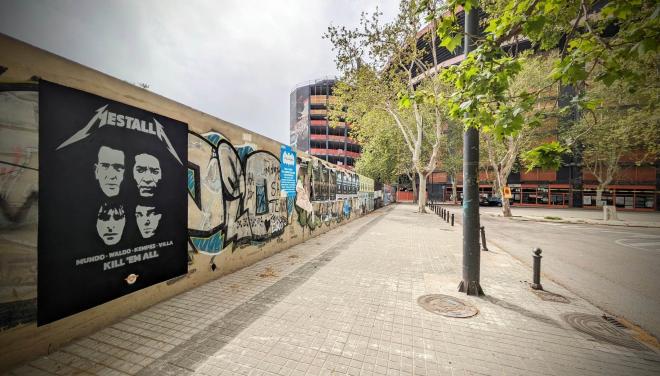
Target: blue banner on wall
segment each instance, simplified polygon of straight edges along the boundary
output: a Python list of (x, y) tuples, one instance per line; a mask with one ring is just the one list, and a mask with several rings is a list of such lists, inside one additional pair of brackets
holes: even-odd
[(296, 194), (296, 153), (290, 146), (282, 145), (280, 155), (280, 183), (281, 191), (286, 193), (287, 197), (294, 197)]

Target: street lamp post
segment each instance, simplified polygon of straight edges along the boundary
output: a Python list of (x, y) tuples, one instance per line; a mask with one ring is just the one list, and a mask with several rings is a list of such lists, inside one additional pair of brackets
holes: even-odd
[[(478, 174), (479, 152), (479, 136), (478, 129), (471, 127), (464, 132), (463, 165), (463, 250), (462, 280), (459, 286), (459, 291), (471, 295), (484, 295), (483, 291), (480, 285), (480, 259), (479, 234), (480, 228), (479, 209)], [(475, 40), (472, 38), (478, 34), (478, 11), (474, 7), (465, 14), (465, 25), (464, 54), (466, 55), (475, 48)]]

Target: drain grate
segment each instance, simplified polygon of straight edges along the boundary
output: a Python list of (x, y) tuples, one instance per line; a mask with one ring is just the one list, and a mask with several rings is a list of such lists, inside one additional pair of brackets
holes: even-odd
[[(561, 316), (571, 327), (600, 341), (638, 350), (647, 350), (647, 348), (618, 326), (601, 316), (579, 313), (568, 313)], [(612, 318), (614, 321), (619, 322)], [(624, 326), (619, 323), (619, 325)]]
[(451, 296), (439, 294), (422, 295), (417, 300), (419, 305), (426, 310), (430, 312), (448, 317), (459, 318), (466, 318), (474, 316), (478, 313), (478, 309), (457, 298)]
[(560, 303), (566, 303), (564, 304), (571, 303), (569, 299), (561, 295), (554, 293), (542, 290), (538, 290), (532, 289), (530, 290), (541, 299), (545, 301), (555, 302)]

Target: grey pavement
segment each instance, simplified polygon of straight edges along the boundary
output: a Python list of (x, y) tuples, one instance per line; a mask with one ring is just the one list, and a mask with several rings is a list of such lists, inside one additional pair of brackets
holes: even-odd
[(543, 249), (542, 270), (544, 275), (562, 284), (566, 288), (618, 317), (622, 317), (642, 327), (657, 337), (660, 333), (660, 295), (657, 290), (660, 283), (660, 229), (637, 227), (615, 227), (585, 224), (565, 224), (534, 222), (521, 222), (483, 216), (480, 223), (486, 228), (488, 241), (502, 248), (531, 267), (532, 261), (532, 248), (539, 247)]
[[(486, 228), (487, 240), (503, 249), (530, 267), (533, 261), (531, 250), (536, 247), (543, 248), (542, 272), (547, 276), (588, 301), (619, 317), (624, 318), (642, 327), (656, 337), (660, 336), (660, 295), (656, 292), (660, 281), (660, 229), (641, 227), (615, 227), (586, 223), (557, 223), (553, 221), (518, 221), (496, 216), (481, 215), (481, 224)], [(646, 216), (653, 218), (656, 213), (625, 213), (640, 219)], [(460, 219), (460, 207), (445, 206), (452, 212)], [(497, 208), (481, 207), (480, 212), (491, 213)], [(574, 210), (588, 216), (589, 210)], [(563, 210), (554, 210), (559, 216)], [(548, 211), (553, 209), (537, 209)]]
[[(456, 291), (461, 271), (461, 227), (451, 227), (432, 214), (417, 214), (412, 205), (394, 205), (375, 212), (248, 267), (170, 299), (87, 337), (73, 342), (58, 351), (11, 370), (13, 375), (63, 374), (150, 375), (531, 375), (657, 375), (660, 371), (660, 354), (627, 336), (625, 331), (599, 323), (601, 335), (592, 336), (574, 329), (561, 315), (570, 313), (601, 315), (600, 309), (550, 281), (544, 281), (545, 290), (568, 297), (568, 304), (542, 300), (527, 285), (532, 270), (503, 251), (482, 253), (482, 284), (487, 297), (466, 297)], [(462, 299), (480, 310), (476, 316), (467, 319), (449, 318), (428, 312), (417, 304), (417, 299), (424, 294), (445, 294)], [(607, 333), (614, 333), (626, 347), (606, 342)], [(596, 322), (574, 314), (582, 324), (593, 327)]]

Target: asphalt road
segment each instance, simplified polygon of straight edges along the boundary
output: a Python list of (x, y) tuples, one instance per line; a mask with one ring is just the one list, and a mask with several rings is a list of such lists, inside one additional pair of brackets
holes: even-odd
[(532, 266), (532, 248), (542, 247), (542, 278), (550, 278), (609, 313), (626, 319), (640, 326), (658, 338), (660, 334), (660, 238), (660, 228), (623, 227), (611, 226), (520, 221), (481, 215), (481, 225), (486, 227), (487, 241), (505, 250), (526, 264)]

